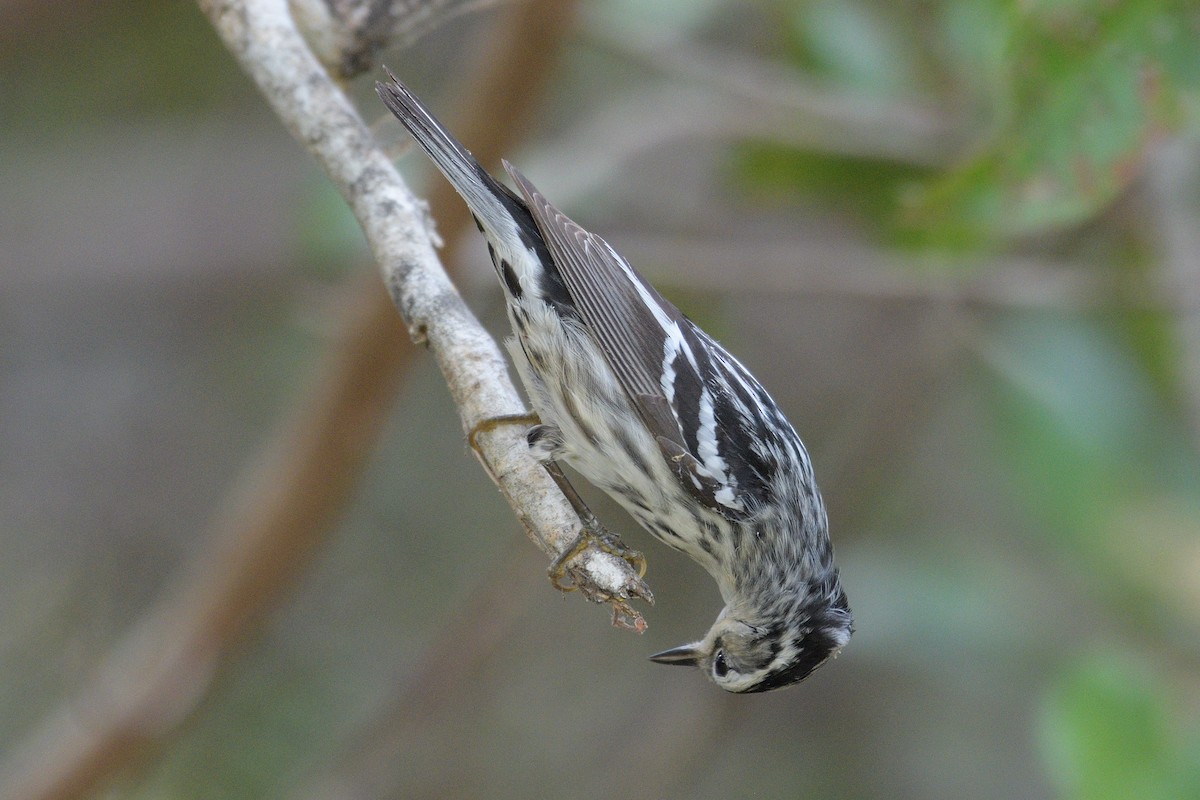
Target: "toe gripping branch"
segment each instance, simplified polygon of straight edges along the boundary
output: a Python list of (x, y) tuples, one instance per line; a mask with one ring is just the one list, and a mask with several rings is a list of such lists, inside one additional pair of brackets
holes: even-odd
[[(579, 590), (589, 600), (600, 603), (607, 602), (613, 606), (613, 625), (643, 632), (647, 626), (642, 616), (628, 604), (629, 598), (640, 597), (653, 605), (653, 595), (642, 579), (646, 573), (647, 561), (642, 553), (625, 545), (620, 538), (602, 525), (564, 474), (559, 464), (554, 459), (540, 462), (574, 510), (581, 523), (581, 530), (572, 542), (560, 552), (548, 568), (549, 579), (555, 588), (564, 592)], [(579, 565), (578, 560), (592, 548), (624, 560), (637, 574), (636, 584), (621, 596), (597, 585)], [(470, 429), (467, 441), (495, 480), (495, 475), (479, 444), (479, 435), (505, 425), (534, 425), (541, 422), (535, 413), (491, 417), (483, 420)]]

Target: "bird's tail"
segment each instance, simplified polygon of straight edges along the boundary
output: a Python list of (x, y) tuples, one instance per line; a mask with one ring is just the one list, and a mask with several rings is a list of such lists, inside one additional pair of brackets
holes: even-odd
[(390, 79), (390, 83), (376, 82), (376, 92), (388, 108), (407, 129), (465, 201), (475, 217), (492, 230), (504, 230), (510, 226), (504, 223), (511, 219), (511, 213), (504, 202), (512, 193), (488, 174), (475, 158), (433, 115), (408, 87), (399, 81), (391, 71), (384, 67)]

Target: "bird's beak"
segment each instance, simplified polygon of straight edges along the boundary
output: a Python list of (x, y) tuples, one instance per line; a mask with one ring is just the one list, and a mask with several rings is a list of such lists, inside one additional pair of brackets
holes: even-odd
[(702, 653), (698, 648), (699, 643), (691, 643), (663, 651), (648, 657), (653, 661), (661, 664), (685, 666), (696, 666)]

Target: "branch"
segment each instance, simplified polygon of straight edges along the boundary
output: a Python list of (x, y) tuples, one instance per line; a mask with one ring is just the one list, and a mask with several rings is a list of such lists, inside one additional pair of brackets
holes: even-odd
[[(525, 408), (508, 376), (506, 363), (498, 347), (467, 308), (438, 261), (430, 239), (427, 207), (413, 196), (390, 161), (376, 145), (360, 115), (308, 49), (290, 17), (285, 0), (256, 0), (252, 2), (202, 0), (201, 4), (226, 43), (292, 134), (310, 150), (350, 205), (364, 232), (413, 340), (427, 345), (437, 359), (462, 419), (464, 431), (470, 431), (490, 417), (522, 413)], [(527, 452), (522, 431), (509, 425), (478, 437), (483, 460), (536, 544), (553, 557), (565, 550), (581, 529), (577, 516), (541, 467)], [(626, 562), (592, 547), (573, 562), (570, 572), (588, 599), (613, 603), (618, 621), (644, 628), (644, 621), (624, 602), (634, 596), (649, 598), (648, 590)]]

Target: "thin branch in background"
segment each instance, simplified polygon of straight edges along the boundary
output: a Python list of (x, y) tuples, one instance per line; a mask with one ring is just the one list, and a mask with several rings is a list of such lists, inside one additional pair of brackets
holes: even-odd
[(611, 182), (614, 175), (629, 175), (628, 164), (640, 154), (685, 140), (753, 140), (848, 157), (879, 159), (926, 167), (944, 167), (962, 148), (970, 133), (964, 120), (917, 97), (897, 101), (861, 95), (813, 80), (799, 71), (732, 53), (721, 53), (677, 35), (614, 28), (601, 14), (587, 14), (581, 38), (671, 80), (667, 86), (639, 83), (636, 88), (587, 103), (578, 110), (568, 130), (524, 157), (526, 172), (542, 176), (538, 184), (561, 205)]
[(1085, 264), (1026, 257), (997, 255), (960, 269), (932, 271), (918, 269), (922, 263), (952, 263), (952, 256), (926, 253), (911, 259), (854, 241), (802, 241), (689, 237), (617, 232), (609, 235), (634, 264), (655, 266), (651, 276), (669, 286), (674, 279), (694, 289), (722, 294), (745, 292), (768, 294), (817, 295), (880, 302), (918, 302), (960, 307), (966, 310), (1043, 310), (1067, 313), (1099, 310), (1160, 311), (1186, 315), (1200, 311), (1200, 301), (1192, 291), (1163, 291), (1155, 296), (1114, 299), (1111, 287), (1095, 268)]
[[(118, 773), (141, 761), (173, 734), (205, 695), (232, 648), (307, 563), (349, 500), (413, 352), (399, 345), (403, 329), (396, 311), (373, 277), (353, 291), (361, 302), (345, 304), (352, 311), (311, 386), (212, 527), (209, 548), (189, 566), (185, 577), (142, 619), (105, 661), (88, 692), (50, 715), (0, 770), (0, 797), (10, 800), (43, 800), (89, 796)], [(307, 51), (281, 0), (201, 4), (295, 135), (315, 152), (343, 192), (354, 201), (381, 262), (407, 268), (410, 279), (428, 279), (436, 308), (469, 328), (474, 323), (436, 264), (415, 203), (388, 162), (375, 149), (360, 118)], [(499, 81), (560, 41), (563, 3), (531, 2), (523, 13), (540, 13), (542, 23), (497, 39)], [(571, 573), (584, 586), (597, 570), (615, 597), (615, 609), (628, 608), (623, 597), (649, 593), (623, 561), (593, 551)], [(573, 539), (579, 523), (562, 497), (556, 510), (552, 501), (524, 514), (546, 551), (554, 554)], [(474, 128), (488, 126), (498, 147), (514, 133), (513, 115), (482, 101)], [(520, 407), (514, 391), (505, 376), (474, 412), (475, 417)], [(553, 497), (553, 485), (536, 464), (510, 466), (525, 450), (516, 447), (513, 454), (500, 454), (505, 476), (514, 484), (529, 473), (541, 478)], [(470, 333), (466, 351), (489, 361), (502, 374), (504, 364), (490, 339)], [(408, 307), (409, 317), (444, 359), (453, 348), (439, 347), (443, 327), (424, 324), (418, 309)], [(478, 396), (487, 376), (468, 377), (461, 391)], [(435, 201), (448, 210), (462, 205), (454, 198)], [(605, 584), (592, 580), (593, 597), (602, 596)], [(632, 626), (641, 619), (630, 609), (626, 618)], [(480, 92), (493, 91), (486, 80)]]
[(628, 174), (627, 165), (640, 154), (684, 140), (755, 140), (818, 152), (860, 158), (880, 159), (926, 167), (942, 167), (954, 157), (966, 135), (964, 122), (919, 101), (884, 101), (859, 97), (846, 91), (815, 84), (799, 72), (729, 54), (716, 54), (701, 46), (673, 39), (666, 43), (649, 35), (608, 30), (593, 14), (583, 29), (583, 37), (617, 53), (622, 58), (665, 73), (671, 80), (668, 86), (644, 85), (582, 107), (568, 130), (524, 159), (528, 173), (541, 175), (543, 190), (565, 203), (611, 181), (613, 175)]
[(962, 121), (926, 102), (911, 98), (899, 101), (861, 95), (817, 82), (795, 69), (729, 52), (714, 51), (709, 45), (689, 41), (682, 37), (609, 26), (598, 15), (592, 14), (585, 29), (590, 40), (632, 62), (675, 79), (671, 91), (678, 95), (689, 86), (704, 95), (704, 103), (694, 106), (704, 112), (693, 116), (693, 122), (701, 126), (775, 139), (822, 152), (885, 159), (925, 166), (944, 166), (966, 139)]
[[(627, 174), (627, 164), (640, 154), (683, 140), (767, 141), (795, 148), (856, 157), (889, 158), (898, 162), (927, 166), (946, 161), (950, 151), (932, 152), (924, 141), (899, 139), (882, 150), (873, 137), (845, 135), (838, 126), (851, 121), (831, 121), (819, 126), (802, 111), (743, 98), (729, 99), (708, 86), (647, 86), (614, 97), (580, 112), (579, 119), (554, 143), (548, 143), (524, 160), (530, 173), (550, 176), (540, 180), (558, 200), (582, 195), (610, 181), (614, 175)], [(587, 152), (587, 159), (579, 159), (580, 152)]]
[[(1150, 161), (1147, 188), (1155, 208), (1151, 217), (1157, 225), (1158, 240), (1161, 248), (1163, 293), (1175, 297), (1192, 298), (1194, 311), (1200, 311), (1200, 234), (1196, 222), (1200, 206), (1193, 189), (1200, 177), (1200, 164), (1194, 144), (1178, 140), (1161, 148)], [(1176, 327), (1182, 365), (1180, 373), (1185, 408), (1194, 446), (1200, 448), (1200, 313), (1178, 319)]]
[(397, 766), (405, 764), (405, 754), (414, 750), (414, 742), (427, 736), (430, 728), (462, 699), (462, 689), (506, 642), (519, 623), (536, 591), (534, 583), (524, 582), (514, 587), (509, 576), (516, 571), (525, 554), (515, 553), (491, 570), (446, 620), (440, 622), (437, 638), (425, 649), (417, 666), (392, 697), (379, 703), (381, 710), (356, 731), (333, 768), (322, 777), (306, 777), (291, 794), (297, 800), (331, 800), (396, 796)]

